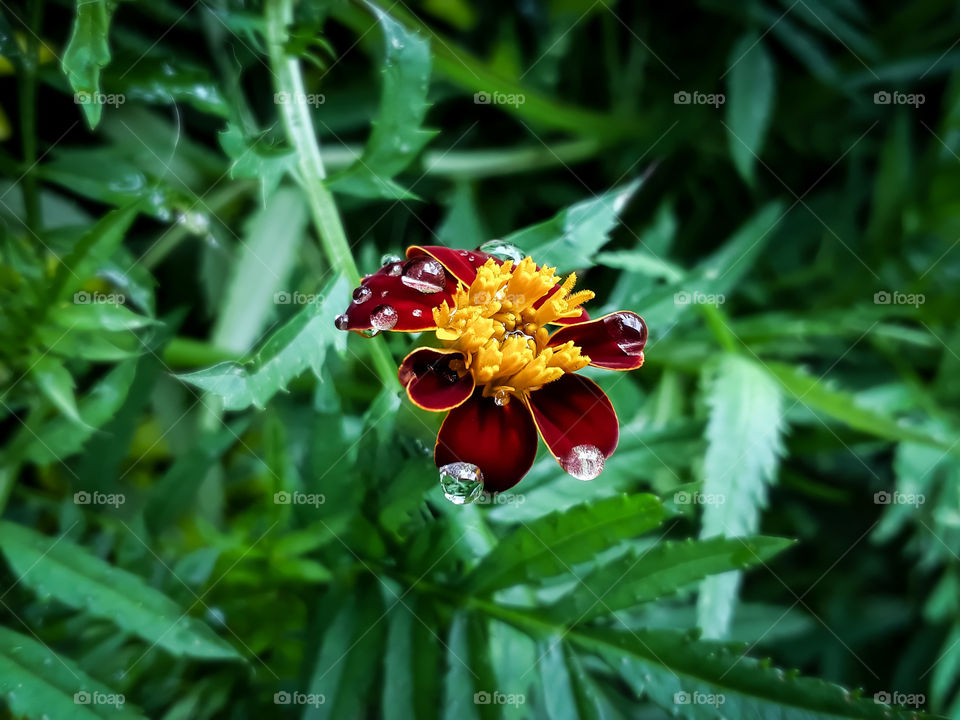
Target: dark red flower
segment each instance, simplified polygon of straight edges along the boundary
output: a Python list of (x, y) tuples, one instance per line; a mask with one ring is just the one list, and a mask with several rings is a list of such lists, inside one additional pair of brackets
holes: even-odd
[(408, 247), (406, 261), (392, 261), (363, 280), (346, 312), (335, 320), (338, 328), (371, 335), (383, 330), (435, 332), (443, 347), (419, 347), (403, 360), (397, 375), (413, 402), (426, 410), (448, 413), (438, 435), (434, 459), (439, 468), (479, 467), (484, 490), (497, 493), (516, 485), (534, 463), (538, 433), (565, 471), (583, 481), (595, 478), (618, 444), (619, 422), (609, 399), (593, 381), (573, 373), (589, 365), (614, 370), (633, 370), (643, 365), (647, 328), (640, 316), (624, 310), (591, 320), (581, 305), (595, 296), (591, 291), (573, 292), (575, 273), (562, 282), (554, 268), (538, 267), (532, 259), (504, 260), (480, 251), (456, 250), (438, 246)]

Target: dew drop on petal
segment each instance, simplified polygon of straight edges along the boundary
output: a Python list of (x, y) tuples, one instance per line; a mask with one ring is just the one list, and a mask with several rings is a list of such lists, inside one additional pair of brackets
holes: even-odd
[(616, 313), (603, 318), (604, 326), (610, 337), (626, 355), (637, 356), (642, 354), (647, 338), (647, 329), (645, 323), (637, 316), (627, 313)]
[(389, 253), (382, 255), (380, 262), (381, 267), (401, 262), (402, 258), (396, 254)]
[(446, 498), (455, 504), (460, 505), (472, 503), (480, 497), (483, 491), (483, 476), (478, 466), (464, 462), (454, 462), (439, 468), (441, 487)]
[(494, 239), (484, 243), (477, 249), (501, 260), (512, 260), (515, 266), (523, 260), (526, 255), (517, 247), (500, 239)]
[(419, 318), (423, 316), (423, 312), (420, 308), (416, 308), (411, 311), (412, 316)]
[(339, 330), (348, 330), (348, 326), (349, 322), (347, 314), (339, 314), (335, 319), (335, 327)]
[(593, 445), (585, 444), (573, 447), (565, 457), (561, 459), (561, 465), (566, 472), (579, 480), (588, 481), (597, 477), (602, 471), (604, 467), (605, 457), (600, 449)]
[(446, 283), (444, 268), (439, 262), (433, 259), (420, 257), (411, 260), (403, 271), (401, 278), (403, 284), (426, 294), (436, 293), (443, 289)]
[(494, 400), (495, 404), (499, 406), (503, 406), (509, 403), (511, 395), (509, 391), (503, 388), (498, 388), (494, 393)]
[(370, 321), (376, 331), (390, 330), (395, 327), (398, 321), (398, 314), (396, 309), (389, 305), (379, 305), (371, 312)]
[(396, 262), (388, 266), (387, 274), (394, 277), (401, 275), (403, 268), (403, 262)]
[(354, 290), (352, 295), (354, 303), (359, 305), (369, 300), (372, 295), (372, 291), (368, 286), (361, 285)]

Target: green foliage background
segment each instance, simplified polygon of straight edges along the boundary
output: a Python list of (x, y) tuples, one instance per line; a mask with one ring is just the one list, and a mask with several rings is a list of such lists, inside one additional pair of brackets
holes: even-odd
[[(856, 0), (755, 0), (674, 5), (560, 0), (489, 4), (455, 0), (406, 3), (36, 0), (0, 3), (0, 422), (0, 716), (7, 718), (495, 718), (902, 718), (927, 713), (960, 719), (960, 417), (960, 326), (955, 322), (960, 262), (960, 8), (946, 0), (867, 3)], [(567, 477), (544, 450), (524, 482), (497, 500), (459, 507), (444, 500), (430, 456), (439, 421), (402, 398), (394, 371), (415, 337), (349, 338), (332, 327), (360, 276), (412, 243), (469, 247), (501, 237), (598, 292), (590, 311), (634, 309), (651, 328), (644, 368), (631, 374), (590, 373), (610, 395), (622, 421), (620, 447), (593, 483)]]

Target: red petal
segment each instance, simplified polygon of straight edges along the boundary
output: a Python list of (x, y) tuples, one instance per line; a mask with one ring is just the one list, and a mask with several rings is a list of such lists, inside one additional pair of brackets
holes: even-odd
[(516, 485), (532, 466), (537, 450), (537, 431), (529, 410), (522, 402), (514, 398), (504, 406), (497, 405), (492, 397), (484, 397), (479, 387), (467, 402), (453, 409), (444, 420), (439, 433), (435, 450), (435, 461), (438, 468), (457, 461), (477, 465), (483, 474), (485, 491), (500, 492)]
[(407, 355), (398, 369), (398, 376), (412, 402), (423, 409), (436, 412), (449, 410), (465, 402), (473, 394), (474, 384), (472, 375), (468, 372), (461, 377), (448, 367), (451, 360), (465, 360), (464, 353), (451, 349), (419, 348)]
[(428, 255), (440, 262), (443, 266), (459, 280), (468, 286), (472, 284), (477, 274), (477, 270), (489, 260), (494, 259), (498, 264), (502, 264), (501, 260), (489, 254), (475, 250), (460, 250), (448, 248), (441, 246), (412, 246), (407, 249), (407, 258), (412, 258), (421, 255)]
[[(359, 331), (372, 329), (371, 314), (383, 305), (392, 308), (397, 312), (397, 323), (390, 330), (405, 332), (432, 330), (436, 328), (432, 312), (435, 307), (439, 307), (444, 301), (452, 304), (453, 290), (456, 286), (456, 279), (447, 272), (445, 289), (432, 293), (424, 293), (403, 283), (400, 274), (390, 274), (392, 269), (396, 273), (395, 263), (384, 267), (363, 279), (360, 288), (365, 288), (370, 291), (370, 296), (361, 303), (351, 302), (344, 315), (345, 322), (338, 321), (337, 327), (341, 329)], [(365, 292), (358, 288), (355, 293)]]
[(590, 365), (615, 370), (631, 370), (641, 367), (644, 359), (643, 350), (647, 337), (647, 327), (643, 320), (633, 312), (621, 311), (590, 321), (567, 326), (559, 329), (549, 339), (548, 346), (557, 346), (572, 340), (590, 360)]
[[(571, 465), (584, 448), (591, 452), (599, 451), (597, 459), (610, 457), (618, 444), (619, 428), (617, 416), (607, 396), (594, 382), (580, 375), (566, 374), (558, 379), (529, 394), (529, 405), (539, 432), (552, 453), (564, 469), (572, 474)], [(575, 448), (582, 449), (574, 453)]]

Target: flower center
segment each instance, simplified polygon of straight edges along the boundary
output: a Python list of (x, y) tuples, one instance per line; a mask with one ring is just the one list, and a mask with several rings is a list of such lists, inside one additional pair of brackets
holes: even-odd
[(580, 317), (580, 305), (595, 296), (590, 290), (571, 293), (577, 277), (573, 273), (561, 284), (555, 268), (538, 268), (529, 256), (515, 265), (510, 259), (502, 264), (490, 259), (480, 268), (470, 288), (460, 284), (454, 295), (452, 306), (445, 302), (433, 311), (437, 336), (446, 346), (463, 351), (466, 361), (451, 363), (451, 368), (461, 374), (471, 373), (477, 385), (483, 386), (484, 396), (493, 396), (498, 405), (506, 404), (513, 395), (521, 398), (567, 373), (576, 371), (588, 365), (589, 360), (572, 341), (556, 347), (547, 347), (550, 333), (545, 326), (560, 319)]

